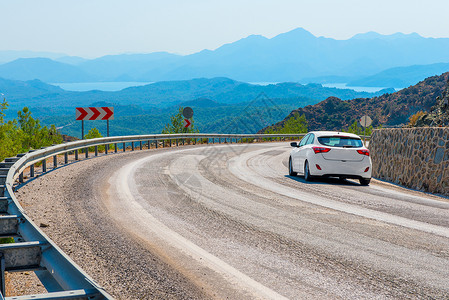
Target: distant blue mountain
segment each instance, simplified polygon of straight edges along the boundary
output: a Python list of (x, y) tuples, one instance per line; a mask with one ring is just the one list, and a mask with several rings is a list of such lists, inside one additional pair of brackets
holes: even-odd
[(444, 73), (449, 72), (449, 63), (436, 63), (438, 64), (422, 65), (415, 65), (407, 67), (400, 67), (388, 69), (374, 75), (355, 80), (348, 82), (347, 86), (358, 86), (381, 87), (387, 87), (404, 88), (415, 84), (420, 81), (424, 80), (425, 78)]
[(26, 51), (8, 50), (0, 50), (0, 64), (6, 63), (21, 58), (34, 58), (41, 57), (53, 59), (57, 59), (68, 55), (61, 53), (48, 52), (36, 51), (30, 51), (24, 50)]
[[(226, 44), (214, 50), (205, 50), (189, 55), (184, 56), (161, 52), (146, 54), (111, 55), (85, 61), (77, 58), (57, 58), (66, 64), (56, 66), (50, 61), (39, 61), (39, 68), (28, 66), (37, 63), (32, 60), (16, 62), (15, 65), (9, 65), (6, 73), (1, 70), (5, 65), (0, 66), (0, 76), (24, 80), (37, 78), (46, 82), (61, 82), (62, 77), (65, 81), (80, 82), (93, 80), (104, 81), (136, 81), (149, 82), (181, 80), (203, 77), (209, 78), (226, 77), (245, 82), (281, 82), (290, 81), (306, 83), (315, 78), (324, 81), (334, 78), (353, 80), (364, 78), (391, 68), (442, 63), (449, 63), (449, 38), (425, 38), (415, 33), (409, 34), (398, 33), (390, 35), (384, 35), (373, 32), (358, 34), (348, 40), (339, 40), (316, 36), (301, 28), (297, 29), (269, 38), (258, 35), (252, 35), (232, 43)], [(422, 74), (422, 78), (437, 74)]]
[(0, 65), (0, 77), (16, 80), (29, 80), (38, 79), (45, 82), (78, 82), (93, 81), (97, 79), (95, 77), (86, 73), (75, 66), (54, 61), (48, 58), (21, 58), (2, 65)]

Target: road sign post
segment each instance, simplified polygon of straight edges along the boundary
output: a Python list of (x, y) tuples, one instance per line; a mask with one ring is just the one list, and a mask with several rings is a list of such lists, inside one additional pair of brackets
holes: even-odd
[(366, 147), (366, 131), (367, 127), (368, 127), (372, 124), (372, 120), (369, 116), (365, 115), (366, 116), (362, 116), (359, 121), (361, 125), (361, 126), (365, 128), (364, 133), (364, 141)]
[(106, 120), (107, 122), (107, 135), (109, 138), (109, 120), (113, 120), (114, 118), (114, 108), (112, 107), (76, 107), (76, 120), (81, 120), (82, 134), (82, 139), (84, 139), (84, 121), (87, 120)]
[(187, 130), (191, 125), (192, 124), (190, 120), (193, 116), (193, 109), (189, 107), (185, 107), (183, 110), (183, 116), (185, 117), (184, 121), (184, 125), (183, 127)]

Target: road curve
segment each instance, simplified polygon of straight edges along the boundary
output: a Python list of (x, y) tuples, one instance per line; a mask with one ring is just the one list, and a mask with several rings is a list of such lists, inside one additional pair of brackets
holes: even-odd
[(50, 225), (44, 229), (55, 242), (114, 296), (120, 299), (158, 298), (171, 299), (322, 299), (337, 298), (366, 299), (449, 298), (449, 202), (446, 198), (415, 192), (377, 181), (366, 187), (352, 181), (324, 180), (307, 183), (300, 177), (287, 176), (289, 143), (265, 143), (261, 144), (199, 146), (116, 154), (80, 162), (56, 170), (27, 184), (18, 191), (18, 198), (36, 222)]

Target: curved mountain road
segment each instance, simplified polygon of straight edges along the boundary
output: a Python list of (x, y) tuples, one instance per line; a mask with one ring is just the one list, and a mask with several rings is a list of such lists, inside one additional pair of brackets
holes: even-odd
[(289, 143), (265, 143), (261, 144), (197, 146), (109, 155), (76, 163), (53, 171), (25, 185), (16, 194), (36, 223), (50, 224), (43, 230), (86, 271), (118, 299), (284, 299), (328, 299), (449, 298), (449, 199), (408, 190), (375, 180), (367, 188), (354, 181), (324, 180), (307, 183), (300, 177), (287, 176)]

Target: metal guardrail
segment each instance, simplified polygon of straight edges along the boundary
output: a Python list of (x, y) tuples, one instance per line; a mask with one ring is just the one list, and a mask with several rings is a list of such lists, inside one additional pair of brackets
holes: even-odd
[(300, 138), (305, 134), (165, 134), (112, 137), (83, 140), (55, 145), (5, 159), (0, 165), (0, 238), (13, 237), (16, 243), (0, 244), (0, 299), (2, 299), (5, 291), (5, 271), (11, 272), (18, 271), (34, 271), (48, 292), (46, 294), (9, 297), (5, 299), (114, 299), (105, 291), (78, 266), (52, 241), (38, 228), (26, 214), (16, 198), (14, 191), (16, 179), (20, 184), (24, 181), (23, 171), (30, 166), (30, 177), (35, 177), (35, 163), (42, 162), (42, 173), (47, 172), (46, 159), (53, 157), (53, 168), (57, 167), (57, 155), (64, 154), (64, 163), (68, 164), (68, 152), (74, 152), (75, 160), (79, 160), (79, 149), (85, 149), (85, 158), (89, 156), (88, 147), (95, 147), (95, 156), (98, 156), (98, 146), (106, 145), (104, 154), (108, 154), (109, 144), (115, 144), (112, 151), (118, 152), (118, 144), (122, 143), (122, 151), (126, 151), (126, 144), (131, 142), (131, 150), (134, 150), (136, 142), (140, 142), (140, 150), (143, 142), (148, 142), (148, 149), (153, 142), (156, 148), (159, 147), (159, 141), (169, 141), (170, 147), (173, 141), (178, 145), (188, 140), (193, 142), (220, 143), (249, 142), (249, 139), (264, 140), (295, 138)]

